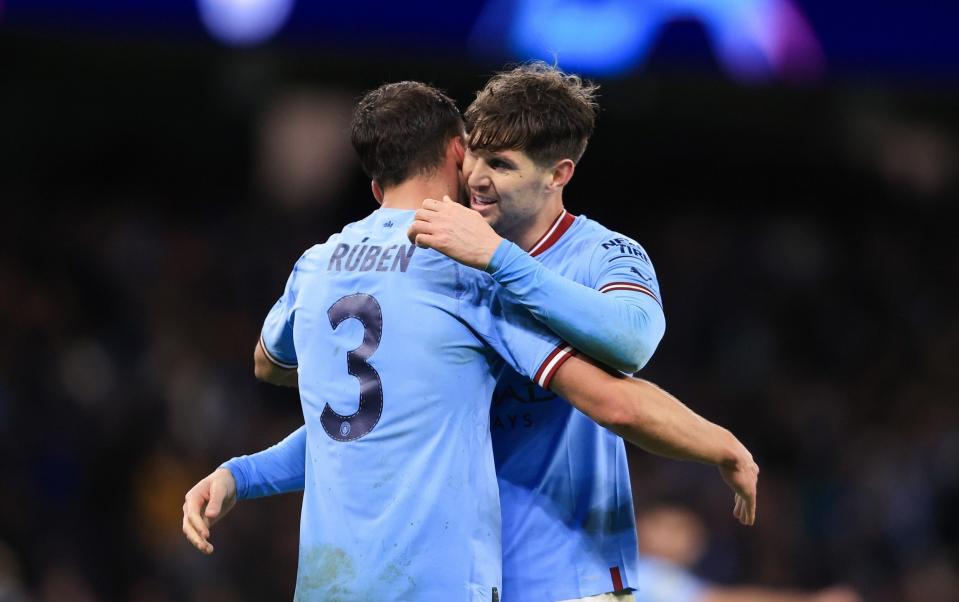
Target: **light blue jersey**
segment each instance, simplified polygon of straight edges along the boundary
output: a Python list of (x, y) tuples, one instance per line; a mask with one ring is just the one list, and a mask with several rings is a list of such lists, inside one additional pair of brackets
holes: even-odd
[[(381, 209), (306, 252), (293, 269), (284, 293), (268, 316), (260, 339), (269, 358), (282, 367), (298, 367), (300, 397), (306, 426), (305, 485), (296, 594), (297, 600), (491, 600), (501, 581), (500, 515), (489, 428), (489, 401), (504, 359), (511, 369), (532, 378), (549, 379), (554, 371), (558, 339), (528, 315), (493, 300), (489, 275), (462, 266), (437, 253), (411, 246), (405, 235), (415, 212)], [(245, 479), (240, 463), (230, 463), (239, 483)]]
[[(491, 426), (503, 515), (503, 601), (552, 602), (637, 587), (637, 543), (629, 474), (623, 440), (585, 416), (562, 399), (515, 372), (508, 372), (499, 379), (493, 398)], [(637, 243), (586, 218), (563, 214), (544, 244), (533, 247), (528, 255), (515, 249), (501, 248), (494, 259), (494, 277), (535, 309), (534, 313), (556, 311), (556, 295), (541, 301), (532, 297), (547, 294), (544, 278), (559, 275), (594, 290), (568, 289), (564, 296), (594, 294), (596, 290), (639, 304), (646, 319), (656, 321), (647, 358), (662, 336), (659, 285), (647, 254)], [(573, 330), (581, 328), (608, 339), (624, 338), (622, 345), (636, 346), (634, 331), (621, 326), (614, 307), (603, 309), (603, 320), (562, 319), (552, 314), (542, 317), (571, 341), (578, 336)], [(576, 343), (581, 350), (599, 357), (603, 350), (589, 349), (582, 343)], [(624, 332), (602, 333), (611, 323)], [(524, 274), (525, 269), (536, 270), (538, 276)]]

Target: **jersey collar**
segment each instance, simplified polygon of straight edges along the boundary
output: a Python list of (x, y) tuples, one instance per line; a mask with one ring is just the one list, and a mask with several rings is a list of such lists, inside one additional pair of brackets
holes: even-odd
[(529, 250), (529, 254), (534, 257), (541, 254), (556, 244), (572, 225), (576, 217), (569, 213), (564, 209), (546, 232)]

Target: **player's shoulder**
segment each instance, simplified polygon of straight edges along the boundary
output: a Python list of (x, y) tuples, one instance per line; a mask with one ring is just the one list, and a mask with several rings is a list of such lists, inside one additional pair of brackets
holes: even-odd
[(639, 242), (635, 239), (605, 225), (584, 215), (580, 215), (576, 217), (576, 221), (582, 224), (577, 233), (581, 238), (597, 243), (602, 243), (619, 244), (619, 241), (624, 241), (639, 246)]
[(291, 272), (291, 282), (298, 282), (304, 277), (315, 271), (318, 264), (318, 255), (323, 247), (323, 243), (319, 243), (307, 248), (294, 263)]
[(317, 260), (322, 253), (324, 249), (328, 247), (337, 235), (333, 235), (325, 242), (321, 243), (317, 243), (306, 249), (302, 254), (297, 263), (309, 263)]
[(575, 220), (575, 230), (571, 229), (574, 238), (584, 250), (591, 249), (599, 254), (610, 253), (627, 253), (639, 256), (649, 262), (649, 257), (642, 245), (635, 239), (620, 232), (612, 229), (584, 215), (578, 215)]

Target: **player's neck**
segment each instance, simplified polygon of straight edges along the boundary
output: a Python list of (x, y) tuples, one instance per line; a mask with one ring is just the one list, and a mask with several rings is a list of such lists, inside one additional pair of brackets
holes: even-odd
[(564, 210), (561, 194), (548, 200), (542, 209), (527, 222), (520, 225), (515, 231), (503, 236), (528, 252), (535, 244), (541, 240)]
[(428, 198), (439, 200), (446, 196), (459, 201), (458, 182), (456, 178), (450, 178), (438, 173), (429, 177), (414, 177), (385, 190), (381, 205), (384, 208), (412, 210), (420, 209), (424, 200)]

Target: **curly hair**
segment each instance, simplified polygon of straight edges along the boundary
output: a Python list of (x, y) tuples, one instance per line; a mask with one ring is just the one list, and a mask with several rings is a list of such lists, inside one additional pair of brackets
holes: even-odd
[(522, 150), (541, 166), (568, 158), (576, 162), (581, 159), (594, 128), (598, 107), (596, 100), (598, 86), (573, 74), (567, 74), (555, 67), (536, 60), (496, 74), (477, 95), (465, 114), (469, 148), (492, 151), (507, 150)]

